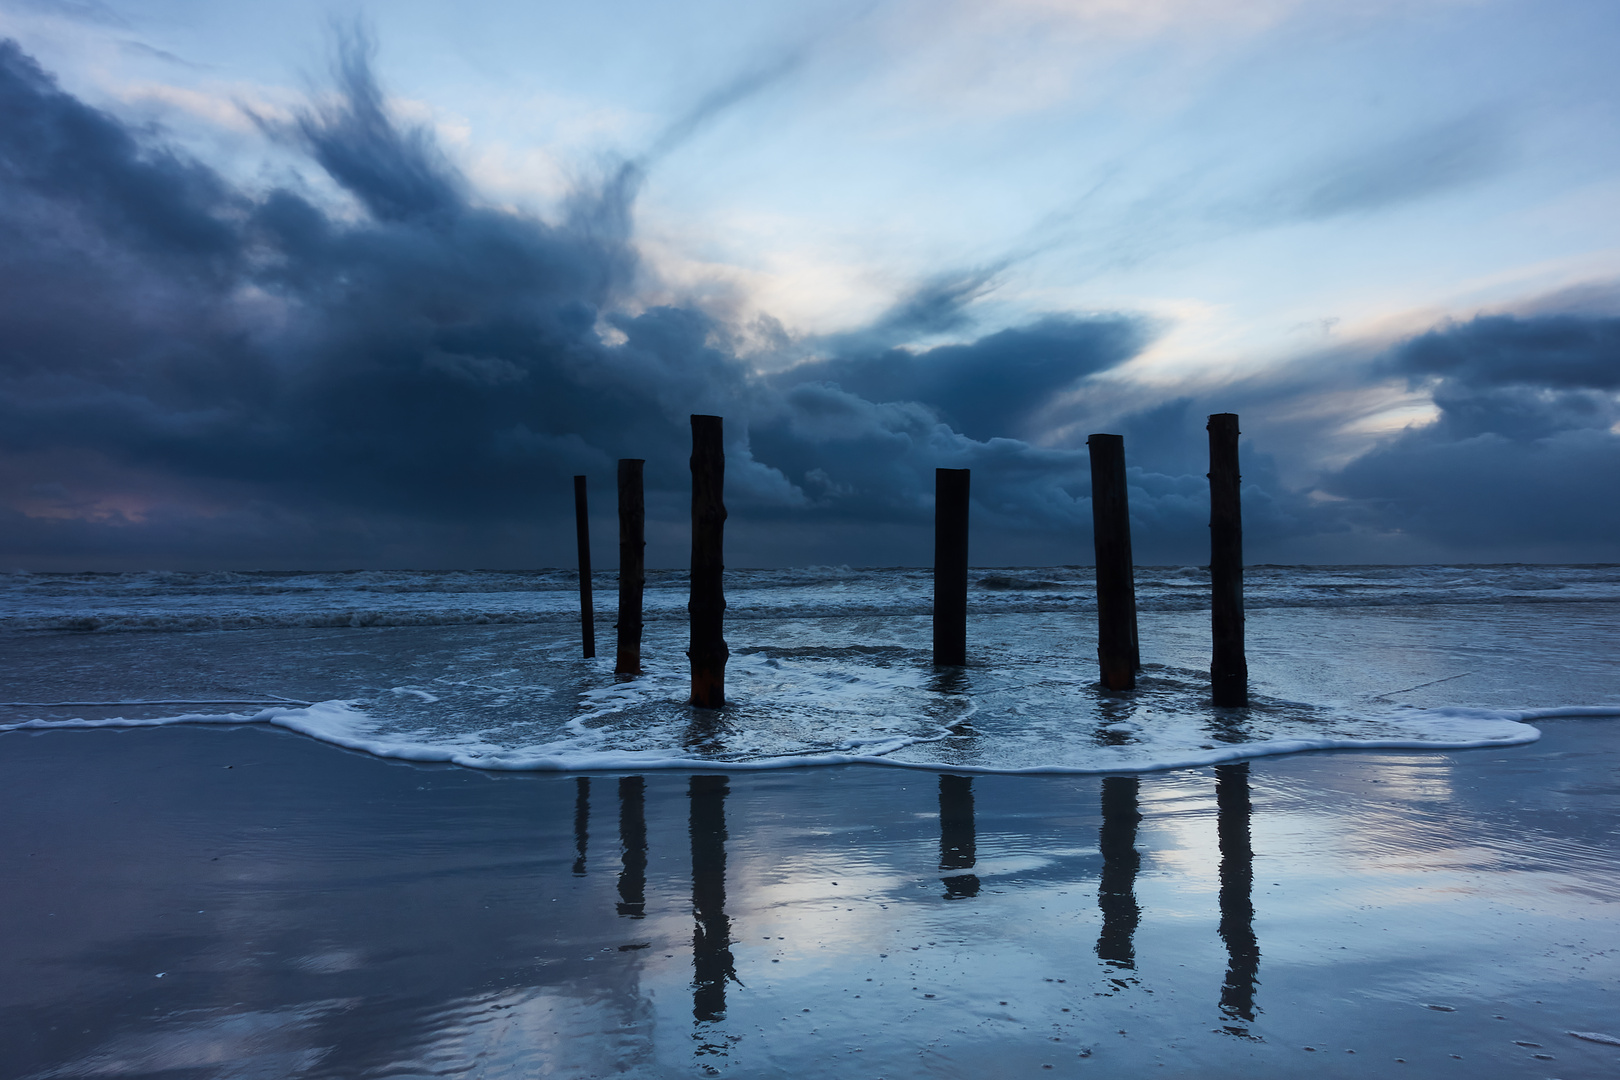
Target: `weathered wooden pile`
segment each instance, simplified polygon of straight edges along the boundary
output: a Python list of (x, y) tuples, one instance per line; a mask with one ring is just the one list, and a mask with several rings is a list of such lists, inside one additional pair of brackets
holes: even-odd
[[(1123, 436), (1093, 433), (1087, 440), (1091, 463), (1100, 683), (1111, 692), (1132, 691), (1141, 666)], [(709, 709), (724, 707), (724, 674), (729, 652), (723, 634), (725, 603), (723, 589), (724, 472), (723, 421), (719, 416), (693, 415), (691, 568), (689, 605), (692, 706)], [(1208, 417), (1211, 511), (1212, 700), (1217, 707), (1245, 706), (1249, 697), (1244, 635), (1242, 532), (1237, 414), (1221, 413)], [(970, 469), (936, 469), (933, 660), (939, 666), (966, 665)], [(641, 674), (642, 604), (645, 575), (644, 459), (620, 459), (617, 470), (620, 553), (615, 676), (630, 679)], [(596, 655), (585, 476), (574, 476), (583, 653), (588, 658)]]

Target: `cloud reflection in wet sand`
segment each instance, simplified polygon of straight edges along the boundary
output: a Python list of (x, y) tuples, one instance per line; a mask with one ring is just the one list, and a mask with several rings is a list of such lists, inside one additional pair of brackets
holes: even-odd
[[(6, 739), (11, 759), (34, 778), (11, 787), (30, 811), (1, 843), (19, 874), (7, 946), (39, 979), (0, 998), (0, 1060), (17, 1076), (124, 1075), (203, 1066), (212, 1076), (563, 1075), (691, 1069), (805, 1075), (1070, 1068), (1082, 1057), (1123, 1070), (1167, 1065), (1295, 1076), (1304, 1045), (1409, 1058), (1467, 1052), (1500, 1071), (1524, 1055), (1511, 1039), (1558, 1044), (1562, 1029), (1604, 1031), (1599, 987), (1617, 972), (1591, 928), (1614, 916), (1613, 843), (1599, 825), (1615, 801), (1596, 787), (1554, 816), (1530, 800), (1571, 784), (1570, 750), (1611, 769), (1620, 737), (1593, 722), (1556, 727), (1535, 747), (1432, 758), (1426, 767), (1450, 777), (1442, 829), (1425, 800), (1436, 784), (1402, 782), (1403, 757), (1371, 754), (1265, 761), (1147, 777), (960, 777), (853, 768), (766, 774), (491, 778), (464, 770), (393, 765), (265, 731), (62, 732)], [(62, 770), (101, 784), (126, 810), (121, 818), (74, 814)], [(18, 845), (99, 874), (96, 883), (38, 872)], [(1526, 813), (1552, 841), (1538, 863), (1523, 836)], [(1511, 855), (1512, 876), (1491, 878), (1478, 853)], [(1564, 1072), (1603, 1050), (1558, 1047)]]

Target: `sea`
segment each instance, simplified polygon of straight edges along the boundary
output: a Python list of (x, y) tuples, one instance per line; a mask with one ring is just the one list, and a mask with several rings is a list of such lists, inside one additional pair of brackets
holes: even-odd
[(1143, 665), (1136, 690), (1112, 694), (1097, 685), (1094, 571), (1090, 566), (975, 568), (970, 576), (967, 667), (938, 669), (931, 663), (931, 569), (830, 566), (726, 571), (727, 707), (716, 711), (689, 707), (685, 570), (648, 571), (641, 676), (614, 677), (616, 573), (594, 575), (595, 657), (584, 657), (575, 571), (14, 573), (0, 577), (0, 634), (5, 684), (0, 730), (178, 725), (270, 725), (379, 757), (511, 771), (746, 770), (857, 763), (961, 773), (1135, 773), (1326, 749), (1391, 748), (1446, 750), (1533, 742), (1538, 719), (1620, 715), (1620, 565), (1250, 566), (1244, 571), (1251, 705), (1216, 709), (1209, 696), (1209, 572), (1202, 566), (1139, 566), (1135, 572)]

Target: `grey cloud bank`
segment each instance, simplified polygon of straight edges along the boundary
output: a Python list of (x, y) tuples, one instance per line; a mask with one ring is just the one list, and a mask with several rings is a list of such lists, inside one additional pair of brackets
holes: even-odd
[[(727, 417), (730, 563), (927, 563), (934, 467), (973, 468), (976, 564), (1089, 562), (1087, 429), (1126, 435), (1139, 561), (1205, 561), (1204, 414), (1237, 410), (1245, 421), (1245, 512), (1253, 561), (1520, 560), (1620, 561), (1620, 320), (1591, 315), (1492, 316), (1438, 327), (1367, 363), (1307, 366), (1198, 393), (1102, 391), (1099, 383), (1153, 341), (1156, 325), (1132, 313), (1056, 313), (959, 343), (916, 348), (915, 337), (959, 329), (993, 270), (930, 282), (867, 329), (833, 338), (791, 341), (766, 376), (737, 354), (743, 330), (693, 304), (644, 307), (632, 212), (642, 166), (632, 162), (576, 196), (554, 221), (485, 206), (428, 133), (389, 116), (360, 37), (342, 43), (333, 100), (265, 133), (301, 151), (355, 201), (356, 212), (338, 211), (292, 183), (248, 191), (164, 142), (68, 95), (16, 43), (0, 43), (0, 564), (19, 568), (517, 566), (570, 562), (570, 475), (590, 474), (598, 511), (608, 512), (614, 458), (646, 458), (651, 564), (684, 562), (688, 413)], [(1432, 394), (1439, 420), (1392, 437), (1302, 490), (1285, 483), (1275, 462), (1311, 455), (1312, 426), (1292, 420), (1313, 397), (1396, 378)], [(1413, 186), (1422, 188), (1433, 161), (1416, 161)]]

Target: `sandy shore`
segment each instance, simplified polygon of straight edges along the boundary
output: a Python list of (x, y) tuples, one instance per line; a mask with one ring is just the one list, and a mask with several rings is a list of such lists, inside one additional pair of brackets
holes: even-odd
[(1620, 1036), (1620, 722), (1556, 720), (1533, 746), (1448, 753), (1332, 752), (1139, 777), (939, 777), (868, 766), (729, 776), (503, 775), (385, 762), (265, 728), (64, 731), (0, 734), (0, 852), (9, 914), (0, 923), (0, 1076), (155, 1076), (1017, 1076), (1022, 1075), (1591, 1077), (1615, 1074), (1620, 1046), (1578, 1039), (1570, 1031)]

